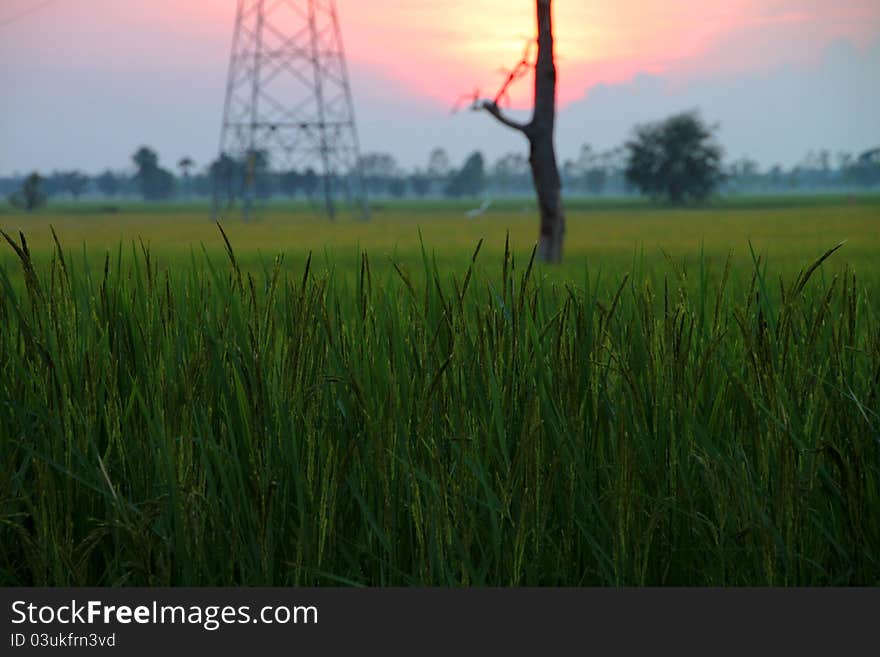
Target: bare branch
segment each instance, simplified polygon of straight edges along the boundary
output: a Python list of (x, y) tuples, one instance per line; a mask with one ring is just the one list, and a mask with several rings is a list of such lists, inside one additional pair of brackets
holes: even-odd
[(493, 116), (501, 123), (511, 128), (521, 132), (527, 136), (529, 135), (529, 124), (518, 122), (506, 116), (495, 101), (489, 100), (476, 101), (472, 106), (472, 111), (477, 111), (484, 110)]
[(451, 114), (456, 114), (462, 107), (468, 105), (470, 109), (474, 109), (474, 107), (479, 101), (480, 93), (480, 89), (475, 89), (475, 91), (469, 94), (463, 94), (455, 103), (451, 110)]
[[(529, 39), (525, 47), (522, 58), (511, 70), (505, 69), (501, 71), (506, 77), (504, 82), (492, 100), (480, 101), (480, 90), (476, 89), (473, 93), (461, 95), (452, 108), (451, 113), (456, 114), (465, 104), (469, 105), (471, 110), (477, 110), (486, 109), (500, 120), (507, 125), (511, 125), (509, 121), (501, 118), (498, 114), (498, 108), (505, 100), (509, 99), (509, 90), (513, 83), (525, 76), (535, 67), (535, 50), (538, 44), (537, 40)], [(495, 106), (495, 111), (483, 106), (486, 102)], [(520, 129), (518, 123), (511, 126)]]
[(532, 62), (534, 49), (537, 44), (536, 40), (530, 39), (527, 43), (522, 58), (513, 69), (508, 72), (508, 76), (496, 95), (494, 101), (496, 105), (500, 103), (503, 98), (507, 96), (509, 87), (517, 80), (525, 76), (536, 65)]

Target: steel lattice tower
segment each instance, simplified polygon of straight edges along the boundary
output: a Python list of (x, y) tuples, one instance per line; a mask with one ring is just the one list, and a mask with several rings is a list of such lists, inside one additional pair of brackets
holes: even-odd
[(367, 217), (368, 207), (360, 166), (360, 150), (353, 103), (335, 0), (238, 0), (238, 4), (226, 93), (220, 148), (222, 154), (244, 163), (241, 185), (245, 220), (249, 217), (255, 194), (256, 172), (265, 157), (274, 169), (298, 169), (311, 166), (321, 177), (327, 212), (331, 218), (335, 215), (334, 197), (341, 192)]

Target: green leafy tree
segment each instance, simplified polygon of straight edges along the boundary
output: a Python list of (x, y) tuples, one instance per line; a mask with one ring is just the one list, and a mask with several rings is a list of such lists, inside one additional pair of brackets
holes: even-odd
[(80, 171), (70, 171), (59, 174), (59, 183), (62, 191), (69, 193), (75, 200), (79, 200), (80, 196), (85, 192), (89, 182), (89, 178)]
[(137, 169), (135, 179), (141, 189), (143, 199), (148, 201), (165, 200), (172, 198), (175, 193), (175, 180), (173, 174), (159, 166), (158, 157), (155, 151), (147, 147), (142, 147), (131, 157)]
[(15, 193), (8, 198), (10, 204), (17, 208), (30, 212), (44, 205), (46, 201), (46, 196), (42, 189), (43, 179), (37, 172), (33, 172), (25, 179), (19, 192)]
[(626, 144), (628, 155), (625, 173), (627, 180), (644, 194), (656, 200), (664, 200), (674, 205), (703, 200), (711, 195), (724, 178), (721, 166), (722, 150), (715, 140), (714, 135), (716, 128), (706, 125), (696, 112), (685, 112), (659, 122), (636, 127), (633, 138)]
[(99, 191), (106, 196), (113, 197), (120, 192), (121, 185), (121, 181), (111, 170), (106, 170), (98, 176), (96, 180), (96, 184)]
[(467, 159), (461, 169), (451, 175), (446, 188), (446, 195), (453, 197), (474, 196), (478, 195), (485, 189), (486, 183), (485, 164), (483, 156), (480, 152), (474, 152)]

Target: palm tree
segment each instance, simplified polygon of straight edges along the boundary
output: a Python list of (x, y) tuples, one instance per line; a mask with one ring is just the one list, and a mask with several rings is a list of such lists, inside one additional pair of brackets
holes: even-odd
[(188, 197), (189, 191), (190, 170), (195, 164), (193, 160), (189, 157), (184, 157), (177, 163), (182, 173), (184, 183), (183, 185), (184, 197)]

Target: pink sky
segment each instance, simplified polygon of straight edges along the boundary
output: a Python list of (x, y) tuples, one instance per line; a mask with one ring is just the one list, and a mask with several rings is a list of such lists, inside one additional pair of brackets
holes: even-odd
[[(817, 57), (826, 45), (843, 36), (862, 46), (880, 30), (880, 3), (875, 0), (700, 0), (617, 0), (613, 2), (588, 2), (584, 0), (558, 0), (554, 4), (562, 101), (579, 98), (595, 83), (618, 83), (644, 72), (687, 75), (741, 72), (746, 69), (768, 69), (790, 60)], [(491, 92), (501, 78), (498, 68), (514, 65), (534, 27), (534, 1), (526, 0), (393, 1), (343, 2), (352, 53), (357, 59), (391, 71), (410, 88), (429, 96), (446, 99), (475, 85)], [(732, 58), (723, 48), (726, 39), (745, 34), (751, 37), (756, 48)], [(796, 52), (791, 51), (791, 36), (799, 33), (810, 41)], [(375, 44), (391, 44), (387, 49)]]
[[(770, 69), (780, 64), (817, 57), (829, 43), (842, 37), (863, 46), (880, 32), (880, 2), (873, 0), (620, 0), (612, 1), (556, 0), (555, 10), (562, 102), (581, 98), (595, 83), (619, 83), (643, 72), (684, 77)], [(367, 67), (395, 80), (405, 91), (444, 103), (479, 86), (488, 94), (498, 86), (501, 67), (514, 65), (534, 27), (533, 0), (337, 0), (352, 68)], [(0, 55), (44, 65), (75, 69), (130, 69), (134, 72), (168, 66), (216, 68), (229, 45), (235, 0), (61, 0), (0, 33)], [(1, 0), (0, 20), (34, 4), (36, 0)], [(520, 86), (520, 101), (528, 95), (527, 84)], [(739, 44), (732, 53), (730, 43)]]
[[(721, 123), (732, 154), (755, 154), (763, 163), (794, 162), (812, 147), (857, 150), (874, 144), (880, 131), (875, 61), (880, 61), (880, 0), (555, 0), (561, 107), (558, 144), (562, 157), (574, 157), (584, 140), (605, 148), (622, 143), (632, 125), (696, 106)], [(0, 165), (0, 174), (29, 169), (125, 167), (138, 144), (151, 144), (170, 160), (191, 154), (202, 165), (216, 155), (236, 0), (59, 0), (9, 25), (2, 23), (41, 0), (0, 0)], [(535, 29), (534, 0), (337, 0), (351, 72), (364, 150), (393, 152), (409, 165), (423, 162), (431, 148), (442, 143), (457, 160), (479, 147), (491, 158), (523, 146), (517, 136), (490, 124), (487, 117), (466, 112), (450, 117), (449, 109), (461, 95), (477, 89), (492, 96), (503, 78), (499, 68), (514, 66)], [(526, 107), (531, 92), (528, 79), (514, 88), (516, 106)]]

